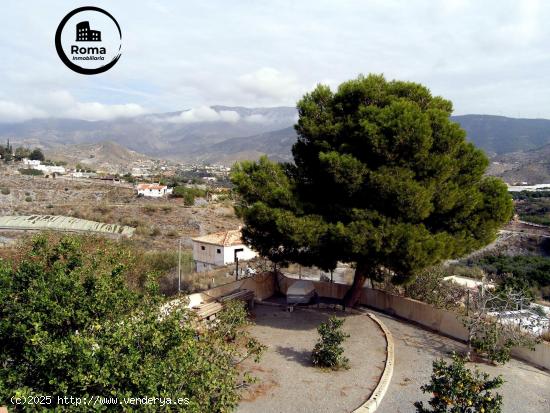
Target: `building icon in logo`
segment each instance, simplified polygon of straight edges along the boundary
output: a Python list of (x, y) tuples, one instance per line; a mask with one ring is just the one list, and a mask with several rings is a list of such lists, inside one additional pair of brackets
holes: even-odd
[(101, 31), (97, 30), (90, 30), (90, 26), (88, 21), (84, 21), (76, 24), (76, 41), (101, 41)]

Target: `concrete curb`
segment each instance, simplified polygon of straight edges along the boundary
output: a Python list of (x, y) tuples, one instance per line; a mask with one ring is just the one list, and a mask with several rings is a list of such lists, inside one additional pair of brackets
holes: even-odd
[(376, 411), (380, 404), (389, 386), (393, 375), (394, 359), (394, 343), (392, 335), (388, 328), (372, 313), (358, 310), (353, 310), (359, 313), (367, 315), (377, 324), (384, 334), (386, 339), (386, 358), (384, 370), (378, 384), (366, 402), (352, 412), (354, 413), (371, 413)]
[[(377, 385), (368, 399), (360, 406), (350, 413), (374, 413), (379, 406), (390, 384), (393, 375), (394, 359), (394, 342), (393, 337), (389, 329), (373, 314), (367, 311), (357, 309), (349, 308), (345, 311), (361, 315), (365, 315), (371, 318), (378, 326), (384, 335), (386, 342), (386, 358), (383, 372)], [(257, 304), (275, 307), (285, 307), (285, 305), (274, 303), (258, 302)], [(312, 309), (305, 307), (301, 307), (300, 310), (311, 311), (316, 311), (316, 309)], [(321, 308), (331, 308), (329, 307), (321, 306)]]

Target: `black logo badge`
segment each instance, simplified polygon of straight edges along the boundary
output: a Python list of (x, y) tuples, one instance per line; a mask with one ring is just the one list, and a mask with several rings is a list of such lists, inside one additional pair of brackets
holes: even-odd
[(101, 8), (90, 6), (75, 9), (65, 16), (58, 26), (55, 37), (55, 44), (58, 55), (65, 65), (77, 73), (88, 75), (99, 74), (112, 68), (118, 61), (121, 55), (121, 46), (122, 34), (119, 24), (111, 14)]

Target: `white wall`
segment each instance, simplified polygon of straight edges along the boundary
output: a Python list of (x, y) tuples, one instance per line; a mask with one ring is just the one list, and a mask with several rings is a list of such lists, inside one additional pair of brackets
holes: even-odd
[(161, 197), (172, 192), (171, 190), (167, 190), (147, 189), (139, 189), (138, 191), (138, 195), (142, 195), (148, 197)]
[(199, 272), (206, 271), (212, 268), (229, 264), (234, 263), (234, 250), (241, 248), (244, 250), (238, 253), (239, 260), (248, 260), (257, 256), (256, 252), (243, 245), (239, 245), (226, 247), (193, 241), (193, 258), (196, 263), (196, 270)]
[[(211, 244), (193, 241), (193, 257), (197, 264), (197, 271), (204, 271), (211, 268), (211, 266), (224, 266), (224, 247)], [(199, 263), (208, 264), (207, 266), (199, 265)], [(218, 254), (218, 250), (220, 251)]]
[(236, 246), (223, 247), (224, 259), (224, 264), (229, 264), (234, 262), (234, 251), (237, 249), (242, 249), (244, 250), (237, 253), (239, 261), (244, 260), (249, 260), (256, 257), (257, 253), (244, 245), (234, 245)]

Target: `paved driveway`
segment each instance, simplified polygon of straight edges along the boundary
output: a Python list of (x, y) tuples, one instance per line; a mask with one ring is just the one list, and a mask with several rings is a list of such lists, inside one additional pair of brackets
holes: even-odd
[[(412, 403), (418, 400), (428, 400), (429, 396), (422, 393), (419, 387), (429, 381), (432, 369), (432, 360), (443, 357), (449, 359), (449, 352), (453, 350), (462, 351), (466, 348), (464, 344), (430, 332), (418, 326), (400, 321), (388, 316), (373, 311), (392, 333), (395, 341), (395, 363), (393, 379), (377, 413), (407, 413), (416, 411)], [(506, 382), (498, 391), (503, 397), (503, 413), (550, 413), (550, 374), (516, 360), (512, 360), (505, 365), (497, 367), (483, 364), (477, 364), (479, 368), (493, 376), (501, 374)], [(467, 367), (472, 368), (475, 364), (468, 362)]]

